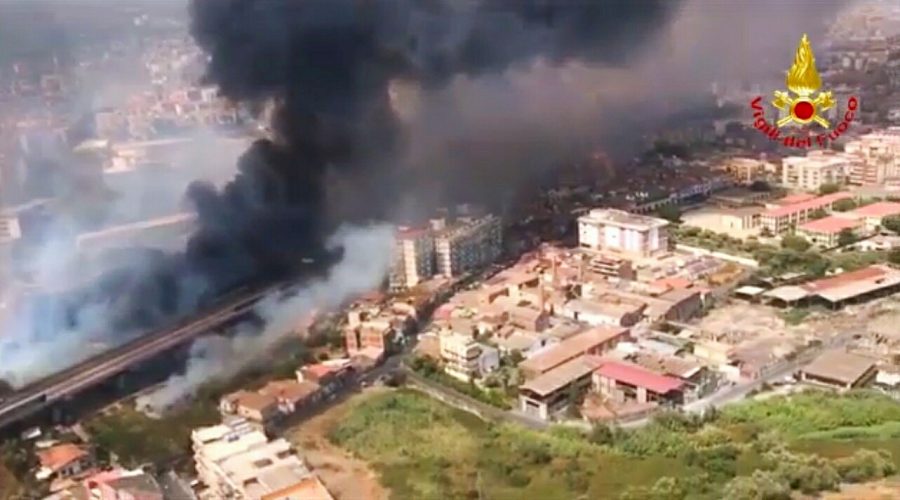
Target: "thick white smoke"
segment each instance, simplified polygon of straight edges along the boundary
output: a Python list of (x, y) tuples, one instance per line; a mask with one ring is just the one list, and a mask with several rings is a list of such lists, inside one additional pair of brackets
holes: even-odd
[[(766, 77), (775, 85), (782, 79), (800, 35), (808, 31), (817, 50), (823, 44), (822, 27), (826, 15), (852, 3), (834, 0), (760, 1), (688, 0), (660, 40), (639, 54), (630, 54), (630, 65), (613, 69), (573, 63), (560, 66), (541, 63), (475, 79), (461, 77), (440, 92), (429, 94), (412, 89), (396, 88), (399, 113), (409, 126), (409, 163), (428, 171), (449, 163), (451, 174), (433, 181), (434, 185), (415, 186), (411, 198), (433, 200), (451, 184), (461, 192), (484, 191), (495, 200), (509, 193), (524, 173), (547, 170), (596, 146), (611, 146), (623, 131), (634, 137), (640, 133), (630, 126), (636, 122), (652, 124), (678, 110), (683, 103), (709, 91), (714, 81), (744, 81), (768, 87)], [(61, 360), (71, 363), (126, 337), (112, 329), (103, 303), (74, 312), (73, 328), (33, 328), (27, 322), (47, 320), (46, 316), (10, 315), (16, 326), (0, 325), (0, 378), (11, 377), (17, 385), (59, 369)], [(124, 183), (112, 210), (118, 220), (138, 220), (151, 209), (176, 208), (189, 181), (199, 179), (218, 181), (233, 174), (235, 161), (243, 146), (231, 150), (200, 140), (170, 176)], [(98, 270), (72, 263), (72, 247), (54, 242), (32, 256), (38, 276), (59, 283), (48, 289), (70, 288)], [(204, 370), (202, 361), (227, 359), (214, 344), (222, 340), (212, 339), (197, 344), (196, 368), (183, 375), (215, 373), (216, 365)], [(226, 351), (243, 342), (251, 345), (253, 332), (246, 332), (240, 341), (226, 341)], [(335, 287), (328, 302), (337, 303), (346, 296), (346, 288)], [(282, 305), (297, 317), (310, 307)], [(150, 265), (139, 256), (130, 265), (137, 267)], [(278, 330), (271, 320), (264, 337)], [(483, 149), (465, 146), (491, 143)], [(348, 256), (356, 246), (347, 244)], [(349, 265), (345, 261), (332, 274)], [(66, 241), (64, 234), (53, 242)], [(308, 292), (318, 297), (325, 292)], [(424, 174), (423, 184), (431, 180)]]
[[(62, 313), (65, 293), (93, 285), (97, 278), (113, 269), (148, 269), (161, 255), (138, 250), (148, 242), (137, 233), (117, 238), (114, 247), (125, 251), (106, 252), (78, 251), (75, 238), (79, 235), (98, 230), (73, 217), (60, 217), (49, 227), (41, 245), (31, 248), (27, 259), (19, 264), (28, 268), (19, 278), (0, 285), (6, 295), (5, 314), (0, 314), (0, 378), (16, 386), (20, 386), (124, 342), (142, 332), (123, 332), (114, 327), (110, 303), (91, 303), (69, 313)], [(220, 186), (233, 176), (233, 165), (250, 143), (250, 138), (224, 138), (209, 130), (200, 130), (167, 158), (168, 165), (157, 170), (137, 169), (131, 172), (104, 176), (104, 182), (114, 198), (105, 208), (106, 220), (104, 228), (144, 221), (188, 211), (183, 195), (191, 183), (200, 180)], [(173, 236), (173, 241), (158, 240), (158, 250), (181, 249), (184, 243)], [(183, 295), (187, 298), (199, 296), (205, 288), (205, 283), (184, 283), (197, 293)], [(195, 306), (184, 304), (184, 310), (192, 310)]]
[(326, 311), (339, 307), (346, 299), (377, 288), (385, 277), (389, 267), (394, 234), (394, 229), (386, 224), (367, 227), (345, 227), (332, 237), (331, 245), (345, 248), (343, 260), (331, 269), (326, 277), (309, 283), (296, 295), (287, 299), (271, 297), (263, 300), (255, 310), (266, 323), (262, 333), (251, 327), (239, 329), (235, 336), (210, 336), (199, 339), (191, 348), (191, 355), (184, 372), (171, 377), (156, 390), (137, 399), (137, 407), (162, 411), (193, 395), (202, 385), (214, 379), (227, 377), (255, 362), (260, 361), (276, 343), (287, 335), (298, 335), (297, 327), (305, 321), (313, 311)]

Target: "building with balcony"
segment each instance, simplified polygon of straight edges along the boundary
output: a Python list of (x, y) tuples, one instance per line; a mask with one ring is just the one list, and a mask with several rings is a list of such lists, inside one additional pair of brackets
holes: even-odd
[(900, 127), (889, 128), (865, 134), (852, 141), (847, 141), (844, 152), (860, 160), (854, 163), (850, 176), (850, 183), (860, 185), (882, 184), (894, 180), (900, 180)]
[(345, 328), (345, 347), (351, 357), (364, 352), (379, 353), (375, 359), (379, 360), (393, 348), (396, 330), (389, 320), (377, 318), (370, 320), (364, 312), (351, 311), (347, 317), (352, 317)]
[(440, 356), (444, 364), (444, 369), (446, 373), (456, 378), (467, 382), (479, 375), (480, 361), (482, 350), (480, 345), (469, 335), (451, 332), (439, 335)]
[(195, 467), (198, 479), (213, 492), (219, 491), (220, 473), (218, 466), (219, 462), (231, 456), (239, 454), (268, 442), (266, 435), (244, 419), (233, 419), (222, 424), (193, 430), (191, 436)]
[(414, 286), (435, 275), (435, 244), (434, 237), (428, 229), (411, 229), (403, 228), (396, 234), (393, 261), (389, 276), (389, 285), (392, 290), (403, 290)]
[(733, 181), (739, 184), (750, 184), (758, 180), (763, 180), (771, 173), (775, 173), (775, 166), (770, 162), (760, 159), (735, 157), (737, 158), (730, 158), (723, 162), (719, 168), (727, 173)]
[(827, 151), (811, 151), (805, 156), (786, 157), (782, 161), (782, 185), (791, 188), (809, 191), (815, 191), (825, 184), (835, 184), (842, 185), (847, 183), (855, 159), (849, 155)]
[(263, 433), (254, 430), (240, 421), (198, 429), (191, 434), (198, 479), (206, 486), (208, 497), (226, 499), (250, 499), (271, 500), (292, 498), (327, 499), (333, 498), (294, 450), (290, 442), (283, 439), (269, 441)]
[(593, 209), (589, 213), (578, 218), (579, 244), (582, 248), (600, 251), (607, 251), (635, 257), (651, 257), (668, 251), (668, 230), (669, 222), (663, 219), (629, 213), (621, 210), (611, 209)]
[(589, 355), (582, 355), (568, 361), (522, 384), (519, 389), (519, 404), (521, 412), (544, 420), (548, 420), (564, 411), (572, 404), (579, 404), (579, 401), (573, 401), (573, 394), (579, 397), (589, 390), (592, 384), (592, 374), (602, 362), (601, 358)]
[(437, 230), (435, 236), (435, 253), (437, 273), (445, 277), (454, 277), (485, 266), (492, 263), (499, 258), (503, 251), (502, 240), (502, 226), (501, 221), (497, 216), (490, 215), (481, 218), (465, 219), (460, 223), (448, 228)]

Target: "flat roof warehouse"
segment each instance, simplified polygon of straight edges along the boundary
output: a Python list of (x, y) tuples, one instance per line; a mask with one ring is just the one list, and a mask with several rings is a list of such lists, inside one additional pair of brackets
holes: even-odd
[(824, 303), (833, 307), (839, 307), (845, 304), (867, 300), (888, 295), (900, 291), (900, 271), (885, 265), (874, 265), (869, 267), (810, 282), (802, 285), (778, 287), (763, 294), (764, 298), (775, 304), (792, 305), (802, 302), (817, 302)]

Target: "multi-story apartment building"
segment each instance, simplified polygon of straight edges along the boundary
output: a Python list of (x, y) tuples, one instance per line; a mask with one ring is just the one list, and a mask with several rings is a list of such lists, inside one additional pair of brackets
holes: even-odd
[(500, 219), (495, 216), (489, 215), (481, 218), (462, 220), (460, 224), (438, 231), (435, 237), (435, 252), (437, 273), (446, 277), (453, 277), (489, 264), (497, 259), (502, 254), (502, 227)]
[(811, 151), (807, 156), (785, 157), (782, 162), (782, 185), (796, 189), (814, 191), (824, 184), (845, 184), (848, 180), (854, 158), (849, 155), (827, 151)]
[(867, 71), (882, 67), (888, 60), (890, 51), (887, 38), (882, 35), (873, 35), (862, 39), (849, 39), (834, 43), (827, 49), (826, 62), (828, 66), (842, 70)]
[(884, 70), (888, 78), (890, 88), (894, 90), (900, 90), (900, 36), (894, 36), (892, 42), (892, 46), (897, 48), (893, 49), (890, 53), (884, 67)]
[(857, 185), (870, 184), (882, 184), (890, 180), (900, 179), (900, 127), (892, 127), (887, 129), (863, 135), (845, 145), (845, 152), (858, 160), (852, 167), (850, 175), (850, 182)]
[(773, 164), (764, 160), (752, 158), (742, 158), (738, 157), (728, 159), (719, 167), (726, 172), (734, 182), (741, 184), (750, 184), (755, 181), (765, 179), (768, 173), (774, 172), (775, 168)]
[(228, 423), (196, 429), (192, 433), (191, 437), (195, 463), (198, 479), (213, 492), (220, 492), (220, 470), (218, 466), (219, 462), (231, 456), (239, 454), (258, 446), (264, 445), (268, 440), (264, 433), (245, 420), (241, 419), (234, 419)]
[(0, 211), (0, 289), (2, 289), (6, 276), (12, 269), (13, 244), (22, 237), (18, 216), (11, 213), (5, 214)]
[(18, 216), (11, 213), (8, 214), (0, 213), (0, 245), (9, 243), (20, 238), (21, 236), (21, 231)]
[[(283, 439), (269, 441), (263, 433), (238, 420), (232, 423), (197, 429), (192, 434), (195, 463), (199, 478), (214, 498), (241, 500), (259, 499), (268, 500), (291, 498), (332, 498), (328, 492), (294, 451), (290, 442)], [(313, 490), (319, 495), (314, 497), (302, 495)]]
[(379, 319), (371, 320), (366, 318), (359, 321), (350, 321), (345, 329), (345, 347), (350, 354), (369, 349), (375, 350), (385, 353), (390, 352), (393, 337), (396, 331), (391, 322), (383, 319)]
[(479, 373), (479, 362), (482, 352), (481, 347), (471, 336), (453, 332), (439, 335), (440, 356), (444, 363), (445, 373), (464, 381), (468, 381)]
[(579, 246), (594, 250), (609, 251), (634, 257), (648, 257), (668, 251), (668, 230), (669, 222), (663, 219), (633, 214), (621, 210), (611, 209), (595, 209), (578, 218), (579, 236)]
[(389, 284), (392, 290), (402, 290), (416, 285), (421, 282), (430, 278), (435, 274), (435, 244), (433, 235), (427, 229), (413, 229), (401, 228), (396, 237), (394, 251), (394, 258), (389, 277)]

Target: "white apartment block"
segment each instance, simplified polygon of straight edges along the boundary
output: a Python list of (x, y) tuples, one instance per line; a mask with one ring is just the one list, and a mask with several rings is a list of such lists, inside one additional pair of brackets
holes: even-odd
[(887, 129), (863, 135), (855, 140), (847, 142), (845, 146), (845, 153), (852, 155), (859, 160), (858, 164), (851, 173), (851, 181), (856, 184), (884, 184), (887, 180), (900, 179), (900, 127), (892, 127)]
[(609, 251), (635, 257), (648, 257), (668, 252), (668, 230), (669, 222), (663, 219), (629, 213), (621, 210), (611, 209), (593, 209), (589, 213), (578, 218), (579, 242), (580, 247), (596, 250)]
[(825, 151), (810, 151), (807, 156), (785, 157), (782, 162), (782, 185), (792, 188), (809, 191), (816, 191), (824, 184), (835, 184), (842, 185), (847, 182), (855, 159), (849, 155)]
[(435, 273), (435, 244), (433, 235), (427, 230), (414, 230), (401, 228), (395, 240), (394, 259), (389, 278), (390, 287), (394, 290), (400, 290), (415, 286), (419, 283), (432, 277)]
[(468, 382), (474, 376), (478, 374), (479, 362), (481, 354), (481, 348), (471, 336), (453, 332), (439, 335), (440, 355), (444, 363), (444, 368), (446, 373), (458, 379)]
[(490, 215), (482, 218), (465, 220), (460, 224), (438, 231), (435, 237), (436, 267), (437, 273), (446, 277), (453, 277), (492, 263), (502, 254), (502, 227), (500, 218)]
[(2, 281), (7, 273), (12, 269), (12, 255), (13, 245), (15, 241), (21, 238), (21, 232), (17, 216), (0, 214), (0, 281)]
[(231, 423), (196, 429), (192, 433), (192, 446), (198, 479), (214, 493), (221, 492), (224, 488), (222, 473), (218, 465), (224, 459), (244, 452), (252, 448), (263, 445), (269, 441), (266, 435), (244, 420), (236, 420)]
[(293, 450), (291, 443), (282, 438), (225, 459), (218, 464), (224, 488), (220, 490), (224, 498), (246, 499), (291, 498), (291, 496), (285, 497), (279, 494), (295, 488), (311, 476), (311, 472)]
[(734, 157), (728, 159), (721, 165), (721, 169), (728, 173), (734, 181), (744, 184), (749, 184), (757, 180), (765, 178), (768, 174), (775, 171), (775, 166), (770, 162), (760, 159), (752, 158)]
[(284, 493), (296, 489), (300, 484), (310, 480), (312, 473), (294, 451), (288, 441), (281, 439), (271, 441), (260, 431), (244, 420), (238, 419), (230, 423), (197, 429), (192, 432), (192, 442), (196, 469), (200, 480), (214, 498), (228, 500), (274, 499), (292, 498)]
[(11, 214), (0, 214), (0, 244), (12, 242), (21, 238), (21, 231), (18, 216)]

